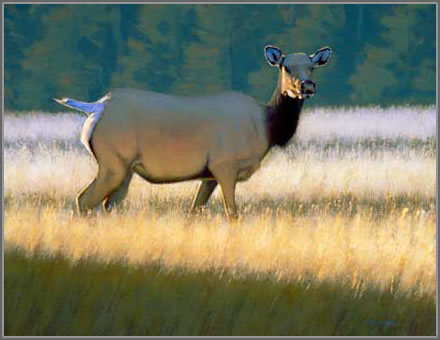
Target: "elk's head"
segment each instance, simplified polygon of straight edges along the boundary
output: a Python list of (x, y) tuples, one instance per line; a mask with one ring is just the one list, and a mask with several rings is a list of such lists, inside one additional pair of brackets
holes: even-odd
[(264, 48), (264, 53), (268, 63), (272, 66), (278, 67), (280, 72), (280, 90), (282, 95), (287, 95), (293, 98), (302, 99), (312, 97), (316, 92), (316, 86), (311, 78), (313, 70), (318, 67), (326, 65), (329, 59), (332, 51), (330, 47), (324, 47), (318, 50), (313, 55), (308, 55), (304, 53), (295, 53), (284, 55), (280, 49), (274, 46), (269, 45)]

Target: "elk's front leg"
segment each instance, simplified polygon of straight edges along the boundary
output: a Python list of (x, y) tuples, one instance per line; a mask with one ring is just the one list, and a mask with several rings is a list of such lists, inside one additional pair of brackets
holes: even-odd
[(235, 201), (235, 188), (236, 186), (238, 169), (235, 162), (226, 162), (215, 166), (210, 169), (212, 173), (221, 187), (224, 206), (225, 211), (228, 219), (233, 220), (237, 219), (237, 211)]
[(214, 191), (218, 184), (216, 180), (202, 180), (199, 184), (197, 188), (197, 191), (193, 199), (191, 207), (191, 211), (194, 212), (199, 208), (206, 204), (209, 199), (212, 195)]

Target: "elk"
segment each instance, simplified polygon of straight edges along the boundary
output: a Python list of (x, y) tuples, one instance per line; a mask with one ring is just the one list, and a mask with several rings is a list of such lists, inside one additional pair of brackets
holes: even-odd
[(270, 66), (277, 67), (279, 71), (277, 87), (267, 105), (263, 105), (247, 95), (236, 92), (229, 92), (199, 96), (177, 96), (129, 88), (116, 89), (93, 104), (67, 98), (55, 99), (58, 103), (84, 112), (88, 115), (81, 134), (81, 141), (97, 161), (98, 169), (96, 177), (76, 198), (77, 211), (82, 215), (102, 204), (103, 210), (108, 211), (125, 197), (134, 172), (151, 183), (171, 183), (190, 180), (200, 180), (190, 209), (194, 211), (205, 205), (219, 183), (220, 184), (225, 212), (229, 219), (237, 217), (235, 190), (237, 182), (247, 180), (260, 166), (261, 161), (272, 147), (286, 145), (295, 133), (304, 101), (316, 93), (316, 85), (311, 79), (312, 71), (316, 68), (326, 65), (331, 55), (331, 48), (325, 47), (318, 50), (313, 54), (295, 53), (284, 55), (279, 48), (269, 45), (264, 48), (264, 54)]

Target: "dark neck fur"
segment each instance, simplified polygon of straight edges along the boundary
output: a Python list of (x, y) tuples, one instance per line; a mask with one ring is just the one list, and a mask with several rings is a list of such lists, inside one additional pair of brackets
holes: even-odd
[(302, 99), (295, 99), (281, 93), (280, 88), (280, 81), (278, 81), (278, 85), (270, 101), (266, 106), (266, 120), (269, 143), (269, 147), (276, 145), (281, 146), (285, 146), (293, 136), (295, 134), (304, 100)]

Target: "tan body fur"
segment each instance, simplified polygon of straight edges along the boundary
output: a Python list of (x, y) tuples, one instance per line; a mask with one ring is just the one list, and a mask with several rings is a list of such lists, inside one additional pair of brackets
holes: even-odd
[(262, 160), (272, 146), (285, 146), (295, 132), (304, 98), (312, 97), (316, 90), (315, 85), (310, 79), (313, 68), (327, 64), (332, 49), (326, 47), (309, 56), (303, 53), (294, 53), (286, 56), (275, 46), (265, 46), (265, 56), (269, 64), (279, 68), (279, 81), (269, 105), (261, 105), (249, 96), (234, 92), (192, 97), (176, 96), (135, 89), (118, 89), (94, 103), (84, 103), (67, 98), (55, 100), (60, 104), (80, 110), (89, 115), (81, 135), (81, 140), (98, 161), (98, 172), (96, 178), (77, 197), (77, 206), (80, 213), (86, 213), (102, 203), (106, 212), (120, 202), (127, 193), (129, 184), (134, 173), (153, 183), (169, 183), (197, 179), (201, 180), (192, 204), (193, 211), (207, 203), (218, 183), (221, 188), (226, 213), (230, 218), (236, 216), (235, 193), (236, 182), (248, 179), (259, 167)]
[(232, 178), (236, 181), (247, 179), (257, 170), (261, 161), (268, 150), (267, 133), (265, 129), (263, 107), (250, 97), (239, 93), (231, 92), (199, 97), (181, 97), (146, 91), (131, 89), (117, 89), (112, 94), (96, 125), (85, 124), (83, 136), (91, 136), (90, 144), (100, 168), (98, 178), (105, 178), (105, 182), (111, 185), (86, 200), (83, 193), (79, 195), (78, 206), (81, 211), (110, 196), (134, 172), (152, 183), (169, 183), (192, 179), (214, 179), (213, 173), (227, 181)]

